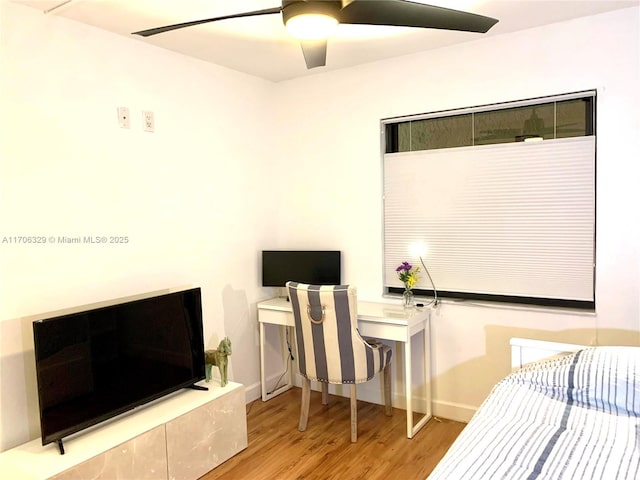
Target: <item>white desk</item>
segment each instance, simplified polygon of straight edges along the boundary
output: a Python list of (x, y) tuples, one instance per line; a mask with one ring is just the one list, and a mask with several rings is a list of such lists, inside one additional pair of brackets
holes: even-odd
[[(430, 354), (430, 337), (429, 322), (430, 312), (428, 308), (405, 310), (401, 305), (367, 302), (358, 302), (358, 330), (362, 336), (395, 341), (399, 347), (402, 346), (402, 354), (404, 366), (404, 381), (406, 401), (407, 429), (407, 437), (412, 438), (427, 422), (431, 417)], [(272, 392), (267, 392), (265, 373), (265, 324), (280, 325), (282, 336), (288, 335), (291, 346), (295, 349), (294, 324), (291, 304), (285, 298), (274, 298), (258, 303), (258, 319), (260, 327), (260, 343), (262, 400), (265, 401), (289, 389), (294, 385), (291, 358), (283, 348), (283, 362), (289, 362), (287, 383)], [(422, 332), (424, 344), (424, 375), (425, 397), (424, 414), (414, 426), (413, 419), (411, 337)], [(397, 348), (395, 353), (399, 353), (401, 349)], [(286, 345), (283, 338), (283, 347)]]

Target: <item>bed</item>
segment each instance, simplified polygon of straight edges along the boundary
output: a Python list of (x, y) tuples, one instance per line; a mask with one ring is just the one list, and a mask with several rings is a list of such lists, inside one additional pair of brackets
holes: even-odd
[(640, 347), (583, 347), (576, 345), (513, 339), (511, 343), (513, 372), (498, 383), (428, 478), (429, 480), (524, 479), (531, 480), (640, 479)]

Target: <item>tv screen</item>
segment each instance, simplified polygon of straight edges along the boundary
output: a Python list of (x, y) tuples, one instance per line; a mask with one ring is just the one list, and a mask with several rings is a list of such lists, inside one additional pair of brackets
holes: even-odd
[(183, 291), (52, 318), (35, 321), (33, 327), (41, 426), (42, 445), (57, 441), (63, 454), (62, 438), (66, 436), (184, 387), (188, 387), (205, 378), (204, 347), (200, 287)]
[(341, 251), (278, 251), (270, 250), (262, 252), (262, 286), (284, 287), (287, 281), (294, 281), (302, 283), (321, 285), (336, 285), (341, 283)]

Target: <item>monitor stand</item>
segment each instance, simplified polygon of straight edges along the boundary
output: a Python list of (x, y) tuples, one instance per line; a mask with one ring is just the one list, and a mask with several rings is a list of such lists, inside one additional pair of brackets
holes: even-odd
[(59, 439), (55, 441), (57, 444), (61, 455), (64, 455), (65, 453), (63, 444), (62, 439)]

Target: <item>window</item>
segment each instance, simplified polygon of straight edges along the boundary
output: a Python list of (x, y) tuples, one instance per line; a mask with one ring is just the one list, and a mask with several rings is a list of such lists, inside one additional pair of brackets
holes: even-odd
[[(594, 277), (595, 235), (595, 91), (437, 113), (384, 121), (384, 284), (387, 292), (399, 292), (403, 288), (394, 269), (404, 260), (419, 264), (419, 258), (410, 252), (412, 244), (423, 244), (425, 251), (423, 258), (441, 296), (592, 309), (595, 305)], [(429, 293), (431, 285), (423, 271), (416, 293)]]

